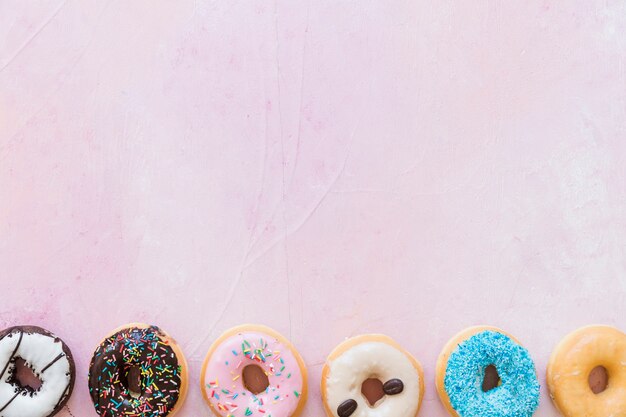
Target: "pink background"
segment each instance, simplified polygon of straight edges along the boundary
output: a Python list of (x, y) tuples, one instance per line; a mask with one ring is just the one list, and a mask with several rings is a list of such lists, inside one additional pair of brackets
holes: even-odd
[[(112, 328), (133, 320), (159, 324), (180, 341), (190, 363), (192, 389), (180, 416), (210, 416), (198, 390), (199, 366), (212, 340), (228, 327), (244, 322), (262, 322), (291, 337), (309, 365), (311, 395), (304, 417), (320, 417), (319, 378), (325, 355), (346, 336), (378, 331), (396, 338), (424, 364), (427, 384), (421, 416), (445, 417), (434, 387), (434, 366), (440, 348), (453, 334), (467, 326), (485, 322), (502, 327), (521, 339), (535, 358), (541, 382), (550, 351), (563, 335), (579, 326), (597, 322), (626, 327), (626, 7), (624, 1), (519, 2), (515, 5), (496, 2), (314, 1), (126, 2), (0, 2), (0, 278), (3, 283), (0, 326), (31, 323), (47, 327), (65, 339), (76, 356), (79, 379), (69, 406), (74, 416), (95, 416), (86, 387), (87, 366), (96, 343)], [(544, 385), (538, 416), (557, 416)]]

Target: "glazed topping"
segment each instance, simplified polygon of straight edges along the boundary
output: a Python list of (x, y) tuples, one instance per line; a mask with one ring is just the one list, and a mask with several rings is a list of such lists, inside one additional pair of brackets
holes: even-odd
[(352, 399), (350, 399), (343, 402), (339, 405), (337, 409), (337, 413), (339, 417), (348, 417), (352, 415), (356, 410), (358, 405), (356, 401)]
[(547, 369), (547, 381), (551, 396), (563, 416), (606, 417), (610, 416), (621, 417), (626, 415), (626, 382), (624, 378), (626, 369), (626, 334), (611, 326), (594, 325), (582, 327), (567, 335), (557, 346), (551, 356)]
[[(207, 399), (215, 411), (226, 417), (288, 417), (297, 409), (303, 387), (303, 378), (295, 354), (286, 346), (270, 335), (257, 331), (250, 331), (234, 335), (221, 342), (212, 353), (207, 363), (203, 382)], [(267, 381), (253, 381), (254, 374), (244, 373), (244, 369), (251, 370), (259, 366), (267, 377)], [(262, 382), (261, 386), (266, 386), (263, 391), (255, 393), (246, 387), (257, 386), (257, 382)]]
[(97, 412), (102, 416), (116, 417), (121, 416), (135, 416), (140, 417), (167, 416), (175, 405), (179, 397), (181, 382), (181, 367), (174, 351), (163, 333), (156, 326), (146, 328), (130, 328), (122, 330), (109, 337), (97, 347), (91, 362), (89, 377), (90, 394)]
[(402, 392), (404, 388), (404, 384), (403, 383), (400, 379), (395, 378), (389, 380), (385, 383), (383, 385), (383, 390), (385, 394), (390, 395), (394, 395), (398, 394)]

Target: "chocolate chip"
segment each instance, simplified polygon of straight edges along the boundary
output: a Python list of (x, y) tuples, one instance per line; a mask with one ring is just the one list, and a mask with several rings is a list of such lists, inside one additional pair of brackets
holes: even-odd
[(348, 417), (354, 413), (354, 412), (357, 408), (357, 403), (354, 399), (350, 399), (343, 402), (339, 405), (337, 409), (337, 413), (339, 417)]
[(391, 379), (389, 380), (383, 384), (383, 389), (386, 395), (394, 395), (398, 394), (402, 392), (404, 388), (404, 386), (403, 382), (399, 379)]

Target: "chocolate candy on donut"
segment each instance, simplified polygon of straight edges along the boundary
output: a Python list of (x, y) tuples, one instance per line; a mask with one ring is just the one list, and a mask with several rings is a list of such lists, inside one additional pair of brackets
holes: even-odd
[(173, 339), (158, 327), (133, 323), (115, 330), (101, 342), (95, 351), (89, 368), (89, 391), (96, 410), (101, 417), (135, 416), (140, 417), (158, 417), (173, 416), (183, 402), (186, 394), (188, 382), (186, 362), (181, 350)]
[(339, 417), (348, 417), (352, 415), (356, 410), (358, 406), (357, 402), (352, 399), (348, 399), (350, 400), (346, 400), (340, 404), (337, 408), (337, 413)]
[(335, 348), (328, 357), (322, 372), (321, 390), (325, 409), (328, 417), (412, 417), (418, 413), (423, 396), (424, 388), (423, 375), (421, 364), (392, 339), (383, 335), (363, 335), (346, 340)]
[(402, 392), (404, 388), (404, 384), (403, 383), (400, 379), (394, 378), (395, 379), (391, 379), (383, 384), (383, 390), (385, 394), (390, 395), (394, 395), (398, 394)]
[(539, 404), (539, 385), (536, 374), (534, 363), (526, 349), (520, 345), (518, 341), (503, 331), (494, 327), (478, 326), (464, 330), (449, 341), (442, 351), (437, 362), (436, 381), (437, 389), (440, 399), (452, 417), (531, 417)]
[[(67, 345), (60, 339), (48, 331), (36, 326), (17, 326), (0, 331), (0, 417), (47, 417), (55, 415), (66, 403), (71, 395), (75, 379), (75, 367), (71, 352)], [(32, 371), (31, 379), (38, 379), (38, 388), (22, 383), (20, 375), (20, 366), (26, 367)]]

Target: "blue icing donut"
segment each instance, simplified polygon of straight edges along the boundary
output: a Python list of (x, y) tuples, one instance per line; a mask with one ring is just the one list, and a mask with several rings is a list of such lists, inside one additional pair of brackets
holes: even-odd
[[(487, 330), (476, 334), (460, 343), (450, 356), (447, 362), (444, 381), (445, 390), (449, 397), (450, 403), (460, 417), (531, 417), (538, 405), (540, 386), (537, 379), (534, 363), (527, 350), (506, 335), (491, 330)], [(482, 389), (485, 368), (490, 365), (494, 365), (499, 375), (502, 384), (484, 393)]]

